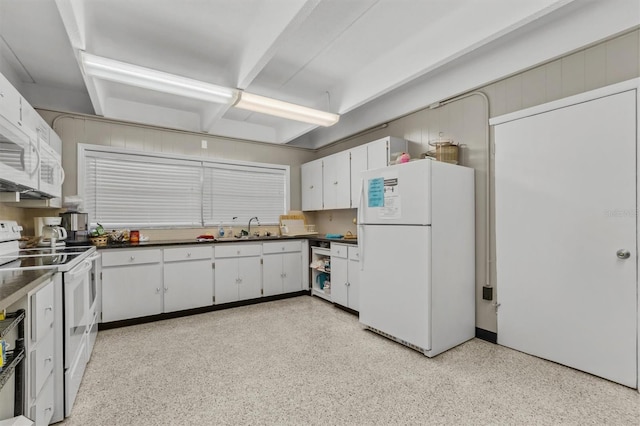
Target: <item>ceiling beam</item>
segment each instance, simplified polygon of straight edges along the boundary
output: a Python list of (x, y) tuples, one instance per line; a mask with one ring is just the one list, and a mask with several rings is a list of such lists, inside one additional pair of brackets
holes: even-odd
[(322, 0), (307, 0), (303, 3), (293, 2), (286, 3), (290, 6), (285, 10), (283, 1), (278, 4), (282, 7), (274, 7), (267, 2), (263, 3), (263, 9), (260, 14), (261, 18), (260, 25), (255, 25), (246, 41), (246, 46), (242, 53), (238, 64), (237, 81), (237, 88), (245, 90), (276, 54), (281, 46), (287, 41), (289, 37), (308, 17)]
[(79, 50), (86, 50), (86, 34), (85, 15), (84, 4), (82, 0), (55, 0), (60, 15), (64, 26), (70, 41), (73, 48)]
[(222, 119), (223, 116), (231, 106), (227, 104), (215, 104), (211, 103), (208, 107), (204, 108), (201, 113), (201, 131), (204, 132), (209, 133), (214, 125), (218, 120)]

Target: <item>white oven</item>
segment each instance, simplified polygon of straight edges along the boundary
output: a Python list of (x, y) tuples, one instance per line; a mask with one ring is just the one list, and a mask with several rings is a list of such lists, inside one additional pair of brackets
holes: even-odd
[(79, 355), (80, 349), (84, 342), (86, 332), (91, 323), (90, 302), (90, 272), (92, 268), (92, 261), (84, 260), (76, 266), (63, 274), (64, 314), (64, 340), (65, 344), (64, 365), (64, 369), (69, 369)]

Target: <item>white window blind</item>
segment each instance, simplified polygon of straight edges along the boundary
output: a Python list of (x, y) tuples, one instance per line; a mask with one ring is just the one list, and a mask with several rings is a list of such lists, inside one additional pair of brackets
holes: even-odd
[(85, 170), (84, 193), (85, 209), (89, 214), (92, 223), (99, 223), (108, 228), (201, 226), (201, 180), (202, 168), (199, 162), (168, 159), (151, 156), (85, 151)]
[(261, 224), (279, 224), (279, 216), (287, 211), (287, 178), (286, 169), (254, 166), (243, 166), (226, 164), (204, 163), (203, 202), (203, 213), (205, 226), (212, 226), (220, 223), (231, 224), (234, 217), (238, 217), (235, 222), (239, 225), (247, 224), (251, 217), (257, 216)]
[(251, 217), (257, 216), (262, 224), (278, 224), (280, 215), (286, 213), (289, 207), (289, 167), (285, 165), (228, 161), (224, 160), (204, 161), (197, 157), (182, 156), (173, 158), (166, 154), (133, 152), (117, 148), (81, 144), (78, 159), (78, 188), (84, 200), (84, 207), (89, 216), (92, 225), (99, 223), (110, 229), (126, 228), (211, 227), (219, 224), (244, 226)]

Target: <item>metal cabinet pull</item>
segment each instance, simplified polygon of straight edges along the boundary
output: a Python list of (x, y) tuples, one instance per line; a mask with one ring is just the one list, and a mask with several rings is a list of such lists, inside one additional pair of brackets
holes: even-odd
[(616, 254), (619, 259), (627, 259), (630, 257), (630, 253), (628, 250), (624, 249), (621, 249), (617, 251)]

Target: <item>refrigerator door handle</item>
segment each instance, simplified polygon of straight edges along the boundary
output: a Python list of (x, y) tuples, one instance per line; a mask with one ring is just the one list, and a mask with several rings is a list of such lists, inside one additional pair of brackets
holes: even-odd
[(357, 241), (359, 257), (360, 269), (362, 271), (364, 267), (364, 246), (363, 242), (364, 240), (364, 227), (362, 223), (363, 221), (363, 214), (365, 202), (364, 197), (365, 190), (364, 189), (365, 182), (364, 178), (361, 178), (360, 192), (360, 196), (358, 210), (357, 215), (358, 237)]
[(365, 227), (364, 226), (359, 224), (358, 227), (359, 228), (358, 233), (358, 239), (357, 239), (359, 258), (360, 270), (363, 271), (364, 267), (365, 256), (364, 255), (364, 231)]

